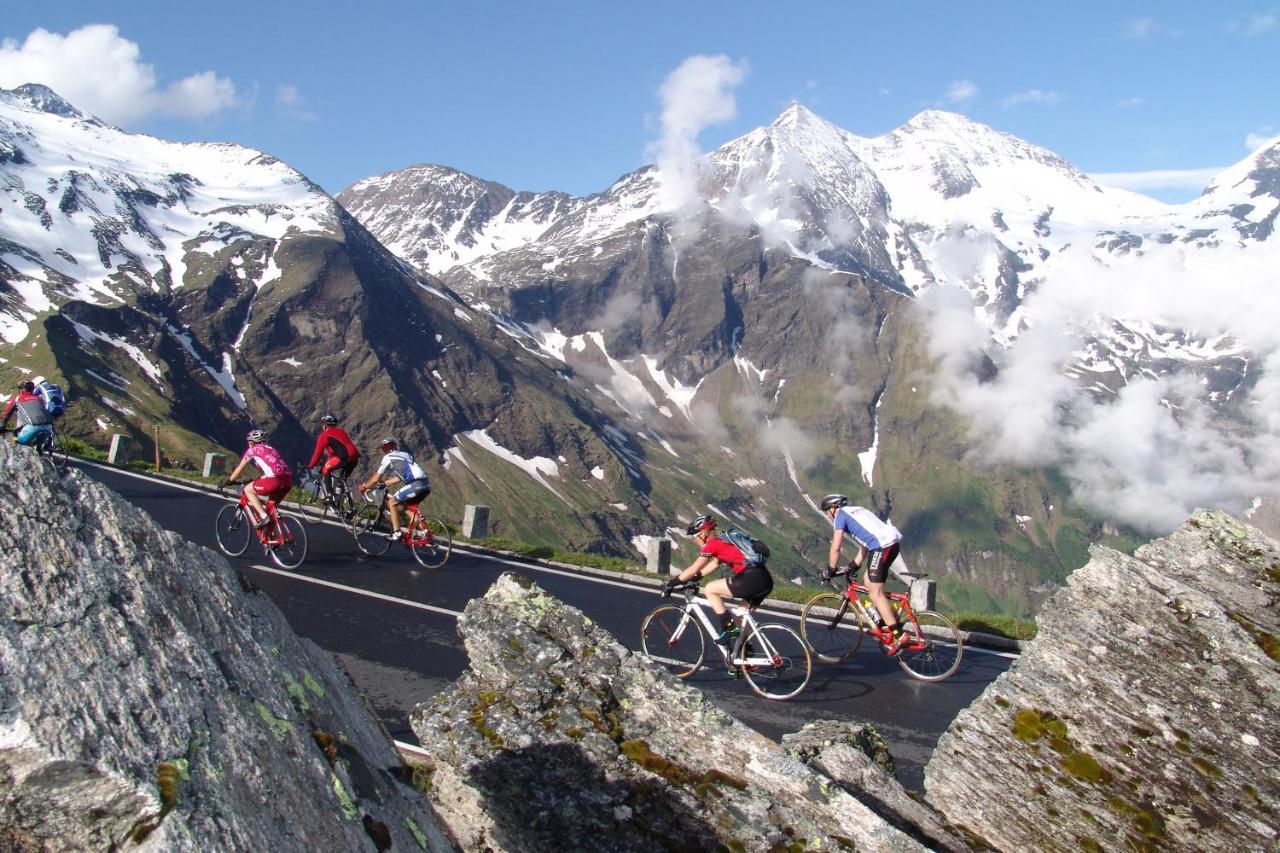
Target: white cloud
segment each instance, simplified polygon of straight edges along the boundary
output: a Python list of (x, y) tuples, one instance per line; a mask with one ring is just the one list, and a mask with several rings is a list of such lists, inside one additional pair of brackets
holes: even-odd
[(1145, 17), (1128, 22), (1125, 26), (1123, 31), (1127, 38), (1142, 39), (1154, 37), (1164, 31), (1161, 25), (1154, 17)]
[(1002, 107), (1007, 108), (1024, 104), (1040, 104), (1051, 105), (1056, 103), (1062, 98), (1058, 93), (1036, 89), (1031, 89), (1026, 91), (1012, 94), (1003, 100)]
[(282, 84), (277, 87), (275, 101), (277, 113), (283, 118), (298, 121), (316, 121), (319, 116), (309, 108), (309, 102), (301, 93), (298, 87), (292, 84)]
[(93, 23), (64, 35), (37, 28), (21, 43), (9, 37), (0, 42), (0, 87), (11, 88), (27, 83), (45, 84), (78, 108), (115, 124), (127, 125), (155, 114), (190, 118), (205, 118), (240, 103), (233, 82), (210, 71), (200, 72), (159, 89), (153, 65), (140, 61), (139, 45), (121, 36), (115, 25)]
[(1154, 189), (1187, 189), (1202, 190), (1227, 167), (1208, 167), (1206, 168), (1179, 170), (1155, 170), (1139, 172), (1109, 173), (1090, 173), (1090, 178), (1104, 186), (1138, 191)]
[(1118, 101), (1116, 105), (1121, 108), (1126, 108), (1140, 106), (1145, 103), (1145, 99), (1139, 96), (1132, 96)]
[(662, 108), (661, 119), (662, 137), (651, 146), (658, 167), (666, 209), (678, 209), (697, 198), (699, 148), (696, 137), (707, 127), (733, 119), (738, 114), (733, 91), (747, 75), (748, 67), (745, 61), (736, 63), (723, 55), (696, 55), (686, 59), (664, 80), (659, 92)]
[(1255, 13), (1245, 18), (1231, 21), (1225, 27), (1228, 32), (1243, 38), (1260, 36), (1275, 29), (1280, 20), (1277, 9), (1273, 8), (1265, 12)]
[(892, 95), (892, 90), (887, 87), (882, 86), (877, 88), (877, 94), (882, 97)]
[(1267, 144), (1276, 141), (1277, 134), (1274, 126), (1268, 125), (1247, 134), (1243, 144), (1248, 152), (1253, 152)]
[(971, 81), (966, 79), (953, 82), (948, 86), (945, 95), (946, 100), (951, 103), (959, 103), (970, 100), (978, 94), (979, 90), (978, 86)]

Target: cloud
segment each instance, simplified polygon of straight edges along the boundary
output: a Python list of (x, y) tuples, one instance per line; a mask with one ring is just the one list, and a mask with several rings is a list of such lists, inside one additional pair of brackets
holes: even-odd
[(1058, 93), (1036, 89), (1031, 89), (1026, 91), (1012, 94), (1003, 100), (1002, 107), (1007, 108), (1027, 104), (1038, 104), (1051, 105), (1056, 103), (1062, 98)]
[(1255, 13), (1245, 18), (1231, 21), (1225, 27), (1226, 31), (1241, 38), (1248, 38), (1260, 36), (1275, 29), (1280, 20), (1277, 9), (1273, 8), (1265, 12)]
[(310, 122), (318, 120), (319, 116), (314, 111), (310, 110), (308, 101), (301, 93), (298, 87), (292, 84), (282, 84), (277, 87), (275, 101), (277, 113), (283, 118), (294, 121)]
[(978, 94), (979, 90), (978, 86), (971, 81), (966, 79), (953, 82), (948, 86), (945, 95), (946, 100), (951, 103), (961, 103), (972, 99)]
[(1155, 37), (1163, 32), (1162, 26), (1154, 17), (1146, 17), (1127, 22), (1123, 30), (1126, 37), (1134, 39), (1143, 39)]
[(206, 118), (241, 103), (233, 81), (206, 70), (160, 88), (152, 65), (141, 62), (139, 45), (121, 36), (115, 25), (93, 23), (62, 35), (39, 28), (31, 32), (21, 44), (9, 37), (0, 42), (0, 87), (10, 88), (27, 83), (44, 84), (81, 109), (114, 124), (128, 125), (157, 114), (185, 118)]
[(1244, 141), (1244, 145), (1247, 151), (1251, 153), (1268, 144), (1276, 140), (1277, 134), (1274, 126), (1268, 125), (1260, 128), (1247, 134)]
[(1145, 103), (1145, 99), (1139, 96), (1134, 96), (1125, 98), (1117, 102), (1116, 107), (1125, 108), (1140, 106)]
[(666, 210), (676, 210), (696, 199), (699, 176), (698, 163), (701, 154), (696, 138), (707, 127), (733, 119), (738, 114), (733, 92), (749, 71), (745, 61), (735, 63), (724, 55), (695, 55), (686, 59), (666, 77), (659, 91), (661, 103), (661, 138), (650, 147), (657, 164)]
[(1090, 173), (1090, 178), (1104, 186), (1137, 191), (1156, 189), (1183, 189), (1202, 190), (1227, 167), (1208, 167), (1206, 168), (1179, 170), (1156, 170), (1140, 172), (1106, 173)]

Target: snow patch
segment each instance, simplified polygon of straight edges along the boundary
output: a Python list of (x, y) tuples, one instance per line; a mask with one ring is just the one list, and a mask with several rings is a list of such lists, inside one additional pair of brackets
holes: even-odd
[(500, 445), (488, 435), (487, 430), (471, 430), (461, 434), (483, 449), (518, 467), (545, 488), (563, 501), (569, 503), (557, 490), (546, 481), (545, 477), (559, 477), (559, 471), (556, 461), (544, 457), (536, 457), (526, 459)]

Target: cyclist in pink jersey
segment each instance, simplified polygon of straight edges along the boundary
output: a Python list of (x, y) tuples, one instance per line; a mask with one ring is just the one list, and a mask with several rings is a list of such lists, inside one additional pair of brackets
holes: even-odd
[(286, 496), (293, 486), (290, 468), (276, 449), (265, 443), (266, 435), (262, 430), (252, 430), (247, 437), (249, 446), (237, 466), (228, 477), (226, 484), (234, 483), (251, 461), (262, 475), (253, 480), (246, 492), (247, 497), (257, 514), (256, 526), (261, 526), (269, 520), (262, 501), (263, 497), (278, 503)]

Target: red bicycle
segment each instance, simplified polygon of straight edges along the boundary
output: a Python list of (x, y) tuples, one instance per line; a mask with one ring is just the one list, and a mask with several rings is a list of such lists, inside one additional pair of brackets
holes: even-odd
[[(427, 568), (438, 568), (446, 562), (451, 554), (452, 540), (447, 525), (440, 519), (422, 515), (417, 504), (402, 506), (405, 516), (405, 523), (400, 529), (400, 542), (409, 549), (418, 563)], [(391, 529), (386, 487), (377, 486), (364, 493), (365, 504), (358, 508), (352, 529), (358, 548), (363, 552), (372, 556), (380, 556), (386, 552), (395, 540), (386, 538)]]
[[(806, 643), (822, 662), (835, 663), (847, 659), (859, 648), (865, 632), (880, 639), (879, 615), (868, 596), (868, 588), (851, 577), (852, 567), (833, 573), (822, 572), (823, 581), (835, 588), (834, 579), (850, 574), (849, 583), (842, 592), (826, 592), (816, 595), (803, 606), (801, 618), (801, 631)], [(908, 594), (889, 591), (888, 596), (904, 635), (895, 660), (907, 674), (922, 681), (935, 682), (945, 680), (958, 670), (963, 654), (963, 640), (955, 624), (941, 614), (927, 610), (914, 612)], [(913, 579), (927, 577), (918, 573)]]
[[(274, 563), (284, 569), (296, 569), (304, 561), (307, 551), (307, 537), (305, 528), (295, 516), (278, 512), (276, 501), (266, 500), (267, 524), (255, 526), (252, 510), (243, 484), (239, 484), (239, 501), (220, 508), (215, 520), (215, 531), (218, 547), (229, 556), (241, 556), (247, 549), (255, 532), (262, 547)], [(225, 495), (225, 488), (218, 489)]]

